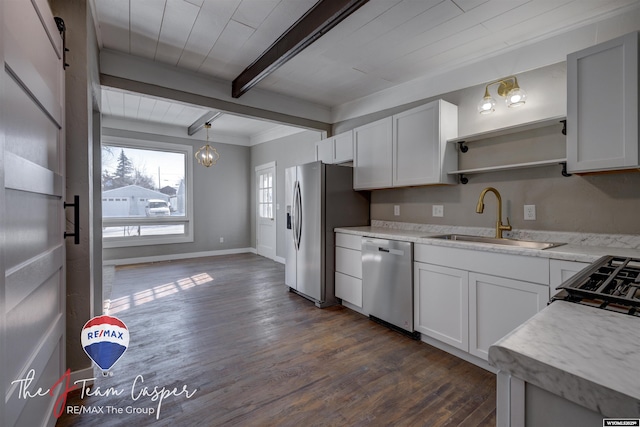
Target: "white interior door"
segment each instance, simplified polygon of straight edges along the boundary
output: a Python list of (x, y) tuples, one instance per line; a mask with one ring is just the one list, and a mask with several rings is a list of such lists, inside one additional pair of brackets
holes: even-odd
[(268, 164), (257, 166), (255, 170), (256, 178), (256, 216), (257, 220), (256, 229), (256, 244), (257, 254), (274, 260), (276, 256), (276, 221), (275, 208), (276, 170), (274, 162)]
[(54, 395), (30, 397), (21, 390), (21, 380), (34, 377), (28, 389), (31, 393), (52, 388), (65, 371), (65, 249), (63, 236), (65, 221), (63, 210), (64, 190), (64, 74), (62, 60), (62, 40), (46, 0), (28, 1), (0, 1), (0, 57), (4, 64), (0, 77), (0, 227), (0, 308), (0, 381), (3, 389), (0, 404), (0, 426), (51, 426), (55, 424), (53, 409), (60, 387), (54, 388)]

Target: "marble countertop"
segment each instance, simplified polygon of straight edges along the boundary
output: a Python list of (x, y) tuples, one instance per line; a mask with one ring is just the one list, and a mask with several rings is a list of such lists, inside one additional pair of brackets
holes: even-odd
[(637, 378), (640, 365), (640, 318), (623, 314), (563, 301), (556, 301), (489, 348), (489, 364), (514, 376), (608, 417), (640, 417), (640, 383)]
[(543, 250), (501, 245), (434, 239), (433, 236), (448, 234), (462, 234), (493, 237), (494, 229), (490, 228), (446, 226), (386, 222), (373, 220), (371, 226), (336, 228), (336, 232), (386, 239), (408, 241), (419, 243), (511, 254), (517, 254), (569, 261), (592, 262), (605, 255), (611, 255), (640, 258), (640, 236), (632, 235), (608, 235), (592, 233), (578, 233), (546, 232), (526, 230), (519, 230), (505, 233), (505, 237), (524, 240), (565, 243), (563, 245)]

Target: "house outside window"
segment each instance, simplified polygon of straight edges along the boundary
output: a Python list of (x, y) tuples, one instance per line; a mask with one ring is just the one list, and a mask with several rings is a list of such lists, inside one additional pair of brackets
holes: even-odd
[(104, 248), (193, 242), (192, 167), (192, 146), (110, 137), (104, 137), (102, 147), (102, 194), (103, 242)]

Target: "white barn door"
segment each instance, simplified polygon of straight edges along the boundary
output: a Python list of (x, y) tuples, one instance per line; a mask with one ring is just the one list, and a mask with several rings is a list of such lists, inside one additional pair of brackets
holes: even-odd
[[(46, 0), (1, 0), (0, 5), (0, 56), (4, 65), (0, 73), (0, 325), (0, 378), (3, 393), (0, 402), (0, 426), (54, 426), (53, 408), (56, 396), (33, 396), (39, 388), (46, 390), (52, 387), (65, 371), (65, 245), (63, 237), (65, 223), (64, 206), (64, 81), (62, 39)], [(16, 380), (29, 378), (33, 372), (33, 380), (28, 388), (30, 395), (26, 395)]]

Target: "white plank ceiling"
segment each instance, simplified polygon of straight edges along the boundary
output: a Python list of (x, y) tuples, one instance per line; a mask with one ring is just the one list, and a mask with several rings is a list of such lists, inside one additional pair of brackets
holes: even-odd
[[(185, 130), (204, 115), (214, 111), (196, 106), (112, 88), (102, 88), (102, 114), (113, 117), (139, 121), (165, 124), (185, 128)], [(254, 139), (260, 135), (277, 130), (279, 134), (289, 134), (300, 131), (289, 126), (257, 119), (228, 114), (221, 114), (212, 122), (211, 135), (220, 134)], [(251, 144), (251, 140), (246, 143)]]
[[(257, 87), (333, 107), (440, 70), (445, 70), (558, 34), (571, 28), (592, 22), (639, 1), (633, 0), (371, 0), (356, 12), (260, 83)], [(220, 78), (231, 82), (314, 4), (317, 0), (94, 0), (101, 47), (138, 56)], [(187, 120), (189, 114), (198, 115), (191, 107), (166, 107), (162, 102), (151, 107), (151, 100), (140, 98), (135, 115), (153, 120), (156, 113)]]

